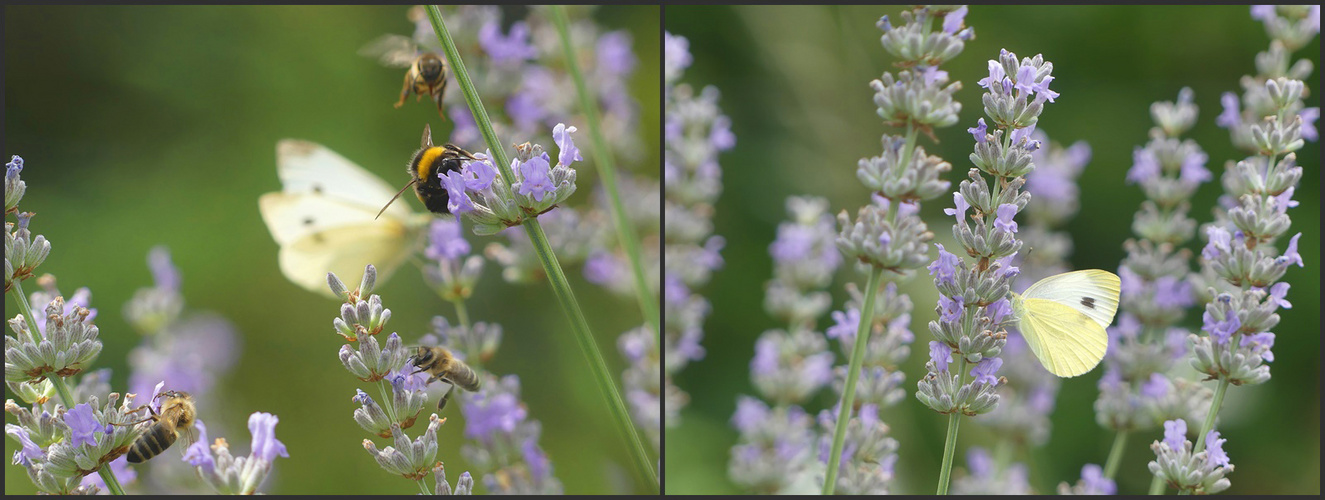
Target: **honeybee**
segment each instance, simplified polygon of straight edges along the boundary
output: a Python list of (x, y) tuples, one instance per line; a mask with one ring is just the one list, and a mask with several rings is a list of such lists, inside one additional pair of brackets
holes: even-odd
[(393, 106), (400, 109), (412, 90), (416, 95), (416, 101), (426, 94), (431, 96), (435, 102), (442, 120), (446, 119), (442, 102), (447, 82), (447, 64), (439, 54), (420, 50), (417, 44), (410, 38), (389, 33), (363, 47), (359, 52), (363, 56), (377, 58), (381, 64), (390, 67), (409, 68), (405, 76), (399, 100)]
[(188, 440), (192, 439), (191, 429), (196, 419), (196, 409), (193, 398), (189, 393), (180, 391), (167, 391), (157, 395), (152, 399), (165, 398), (158, 413), (152, 409), (150, 405), (145, 405), (151, 414), (148, 418), (128, 424), (115, 424), (128, 426), (150, 421), (155, 422), (148, 431), (133, 442), (127, 454), (127, 462), (132, 463), (141, 463), (158, 455), (171, 446), (183, 432)]
[(457, 386), (471, 392), (475, 392), (480, 389), (481, 383), (478, 373), (462, 361), (456, 359), (448, 349), (441, 347), (428, 347), (420, 346), (409, 360), (412, 365), (419, 368), (412, 373), (426, 372), (431, 375), (426, 384), (440, 379), (452, 385), (439, 401), (438, 406), (439, 411), (444, 408), (452, 392)]
[(379, 213), (379, 217), (409, 186), (414, 186), (416, 195), (429, 211), (439, 214), (450, 214), (448, 191), (441, 183), (438, 173), (444, 174), (450, 171), (460, 171), (462, 160), (477, 161), (478, 159), (468, 152), (452, 144), (445, 144), (441, 146), (433, 146), (430, 128), (426, 123), (421, 140), (421, 148), (415, 152), (407, 166), (407, 172), (411, 177), (411, 181), (395, 195)]

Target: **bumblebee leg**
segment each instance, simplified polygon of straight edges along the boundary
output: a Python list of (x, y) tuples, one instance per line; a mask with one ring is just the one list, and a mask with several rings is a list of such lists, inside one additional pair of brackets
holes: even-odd
[(410, 73), (406, 73), (402, 89), (399, 100), (393, 105), (396, 109), (400, 108), (404, 103), (409, 94), (411, 87), (411, 77)]

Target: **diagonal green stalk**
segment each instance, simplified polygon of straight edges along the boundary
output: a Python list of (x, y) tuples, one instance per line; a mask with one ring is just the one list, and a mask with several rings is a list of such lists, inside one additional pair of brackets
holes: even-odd
[(1160, 477), (1162, 476), (1156, 474), (1152, 476), (1152, 481), (1148, 493), (1150, 495), (1162, 495), (1165, 491), (1165, 481)]
[[(29, 325), (29, 332), (34, 342), (40, 343), (42, 340), (37, 331), (38, 326), (26, 296), (22, 289), (21, 280), (15, 280), (12, 284), (16, 301), (21, 313)], [(53, 376), (48, 377), (65, 407), (71, 409), (77, 404), (63, 377)], [(97, 470), (108, 490), (115, 495), (126, 495), (112, 470), (109, 466), (103, 466)]]
[(882, 272), (881, 268), (871, 267), (868, 277), (861, 315), (850, 360), (843, 394), (835, 429), (823, 491), (823, 495), (832, 495), (840, 466), (840, 457), (855, 398), (855, 388), (863, 360), (873, 319), (875, 296)]
[(1205, 442), (1207, 434), (1213, 429), (1215, 419), (1219, 411), (1227, 389), (1230, 384), (1227, 375), (1220, 378), (1212, 400), (1211, 406), (1207, 414), (1199, 435), (1192, 452), (1193, 454), (1201, 452), (1205, 449)]
[[(529, 217), (523, 224), (560, 306), (569, 320), (576, 342), (588, 360), (592, 374), (607, 401), (616, 425), (631, 450), (634, 464), (651, 489), (656, 489), (659, 483), (651, 460), (632, 424), (628, 412), (567, 280), (536, 217)], [(514, 179), (505, 150), (497, 138), (489, 117), (469, 76), (462, 60), (436, 6), (430, 4), (427, 9), (432, 25), (442, 44), (446, 57), (478, 126), (492, 152), (502, 175), (509, 185)]]
[(567, 68), (573, 79), (588, 125), (593, 152), (609, 202), (612, 219), (617, 231), (617, 236), (630, 262), (638, 301), (645, 319), (653, 330), (655, 342), (660, 341), (660, 323), (657, 301), (650, 290), (645, 275), (638, 236), (626, 213), (620, 198), (617, 182), (614, 157), (603, 136), (599, 116), (597, 102), (586, 85), (571, 43), (566, 13), (563, 6), (551, 6), (552, 18), (560, 37), (567, 61)]
[(1126, 430), (1122, 430), (1117, 432), (1103, 471), (1105, 477), (1111, 480), (1115, 478), (1130, 432)]
[[(950, 483), (951, 469), (955, 453), (955, 447), (957, 438), (960, 415), (960, 411), (953, 411), (949, 416), (949, 422), (947, 430), (943, 460), (940, 472), (940, 478), (937, 493), (939, 495), (947, 495)], [(959, 385), (964, 385), (964, 380), (967, 362), (964, 355), (961, 358), (959, 372)]]

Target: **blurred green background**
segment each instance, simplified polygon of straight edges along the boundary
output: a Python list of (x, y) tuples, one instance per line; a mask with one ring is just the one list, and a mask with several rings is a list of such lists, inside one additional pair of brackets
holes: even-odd
[[(855, 210), (870, 199), (855, 177), (857, 159), (879, 155), (881, 133), (901, 133), (880, 123), (868, 82), (893, 69), (874, 23), (885, 13), (897, 21), (901, 7), (667, 7), (664, 12), (666, 31), (688, 38), (694, 61), (682, 80), (696, 86), (715, 85), (722, 91), (721, 107), (731, 118), (738, 147), (722, 156), (724, 191), (716, 206), (715, 233), (726, 237), (725, 263), (702, 292), (714, 305), (705, 327), (706, 358), (687, 367), (674, 381), (693, 398), (680, 423), (665, 434), (667, 493), (737, 493), (726, 477), (729, 449), (738, 436), (729, 423), (738, 394), (756, 394), (748, 378), (755, 337), (765, 330), (782, 326), (762, 311), (763, 285), (772, 275), (768, 248), (786, 214), (783, 201), (789, 195), (814, 195), (829, 198), (832, 212)], [(919, 144), (955, 165), (948, 180), (964, 179), (973, 142), (965, 130), (983, 116), (976, 81), (987, 75), (986, 62), (1005, 48), (1025, 58), (1041, 53), (1054, 64), (1054, 88), (1062, 96), (1043, 113), (1038, 127), (1063, 146), (1085, 139), (1094, 151), (1082, 177), (1081, 211), (1068, 227), (1077, 249), (1070, 262), (1077, 268), (1118, 269), (1133, 216), (1144, 196), (1136, 186), (1123, 184), (1134, 148), (1148, 141), (1151, 102), (1176, 99), (1180, 87), (1191, 86), (1200, 109), (1199, 122), (1189, 134), (1210, 155), (1208, 166), (1218, 179), (1227, 160), (1245, 157), (1230, 145), (1228, 133), (1214, 124), (1222, 91), (1240, 92), (1239, 77), (1255, 72), (1254, 55), (1270, 46), (1262, 24), (1249, 18), (1248, 7), (971, 7), (965, 21), (978, 35), (957, 58), (941, 67), (964, 86), (956, 95), (963, 104), (960, 124), (937, 131), (940, 145), (922, 137)], [(1270, 383), (1228, 391), (1219, 426), (1235, 468), (1229, 493), (1319, 493), (1319, 289), (1319, 143), (1309, 143), (1297, 155), (1306, 172), (1295, 197), (1302, 203), (1290, 212), (1306, 267), (1287, 272), (1294, 309), (1281, 311)], [(917, 337), (905, 370), (908, 398), (880, 415), (900, 442), (895, 493), (930, 493), (936, 485), (947, 421), (914, 399), (915, 382), (922, 374), (936, 294), (924, 272), (904, 288), (916, 304), (911, 327)], [(1081, 377), (1065, 380), (1059, 394), (1050, 442), (1029, 456), (1032, 486), (1040, 493), (1054, 493), (1060, 481), (1076, 482), (1084, 463), (1103, 464), (1114, 435), (1095, 424), (1092, 411), (1100, 369)], [(1161, 433), (1132, 437), (1118, 476), (1120, 493), (1144, 493), (1151, 480), (1144, 463), (1154, 458), (1147, 445)], [(927, 202), (922, 213), (940, 243), (951, 242), (951, 218), (942, 214), (950, 199)], [(985, 427), (962, 423), (957, 464), (964, 468), (965, 450), (974, 445), (991, 448), (996, 439)], [(1217, 182), (1204, 185), (1193, 202), (1192, 216), (1202, 223), (1211, 221), (1210, 209), (1221, 189)], [(1294, 55), (1314, 62), (1308, 106), (1319, 106), (1319, 38)], [(865, 278), (847, 269), (831, 289), (838, 310), (846, 296), (841, 284)], [(825, 390), (807, 409), (813, 414), (834, 404)], [(1187, 326), (1200, 326), (1200, 312), (1189, 312)], [(826, 314), (818, 327), (831, 325)]]
[[(451, 129), (426, 102), (393, 109), (403, 74), (355, 52), (382, 33), (413, 34), (406, 6), (268, 7), (5, 7), (5, 154), (23, 155), (28, 189), (20, 208), (38, 213), (31, 228), (52, 241), (52, 255), (38, 273), (53, 273), (66, 296), (82, 285), (91, 288), (105, 347), (95, 365), (114, 369), (114, 390), (123, 391), (127, 380), (126, 354), (141, 340), (123, 321), (122, 306), (137, 288), (152, 285), (145, 258), (152, 245), (167, 245), (182, 274), (187, 307), (217, 311), (238, 326), (243, 346), (238, 365), (218, 385), (220, 406), (198, 409), (214, 437), (225, 436), (240, 454), (248, 451), (247, 415), (259, 410), (281, 417), (275, 433), (290, 450), (261, 491), (269, 493), (417, 493), (415, 484), (382, 471), (360, 445), (367, 434), (352, 421), (354, 388), (361, 384), (346, 372), (335, 355), (342, 342), (330, 326), (339, 306), (289, 283), (277, 270), (277, 247), (256, 210), (258, 195), (280, 189), (275, 170), (275, 144), (282, 137), (318, 141), (394, 184), (406, 181), (402, 167), (417, 146), (421, 124), (431, 123), (435, 136), (446, 137)], [(625, 446), (615, 432), (608, 411), (547, 285), (513, 286), (500, 279), (500, 266), (489, 261), (469, 309), (470, 318), (504, 325), (502, 349), (486, 368), (498, 374), (519, 374), (530, 417), (543, 423), (541, 443), (569, 494), (639, 491)], [(630, 89), (641, 106), (640, 133), (648, 152), (659, 150), (659, 8), (601, 7), (592, 15), (605, 30), (629, 29), (639, 61)], [(431, 317), (442, 313), (455, 322), (454, 308), (431, 293), (414, 267), (407, 265), (378, 292), (394, 314), (390, 327), (409, 341), (430, 330)], [(566, 270), (614, 375), (625, 367), (615, 347), (618, 334), (641, 323), (633, 300), (616, 297), (584, 281), (578, 267)], [(457, 408), (439, 434), (440, 454), (451, 480), (470, 467), (459, 453), (464, 421)], [(6, 463), (6, 494), (35, 492), (22, 468)], [(598, 182), (590, 162), (579, 173), (582, 188)], [(503, 7), (505, 23), (525, 17), (526, 7)], [(580, 189), (570, 204), (586, 205), (592, 189)], [(659, 163), (651, 154), (639, 168), (657, 172)], [(469, 236), (475, 252), (494, 239)], [(15, 441), (6, 438), (6, 458), (15, 450)], [(413, 196), (401, 198), (422, 211)], [(7, 295), (6, 313), (17, 310)]]

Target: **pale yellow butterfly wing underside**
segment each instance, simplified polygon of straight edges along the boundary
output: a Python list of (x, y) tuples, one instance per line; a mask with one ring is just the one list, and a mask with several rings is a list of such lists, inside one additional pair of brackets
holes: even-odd
[(307, 141), (287, 139), (279, 142), (277, 148), (277, 170), (283, 186), (282, 192), (266, 193), (259, 198), (259, 208), (264, 221), (280, 248), (278, 258), (280, 269), (289, 280), (306, 289), (330, 297), (331, 293), (327, 283), (327, 273), (332, 272), (348, 283), (356, 283), (367, 264), (374, 264), (378, 273), (378, 283), (385, 282), (413, 251), (430, 216), (412, 213), (406, 203), (395, 203), (375, 220), (376, 213), (396, 193), (386, 182), (323, 146)]
[(1118, 307), (1120, 290), (1120, 280), (1118, 276), (1107, 271), (1093, 269), (1063, 273), (1043, 279), (1026, 289), (1021, 295), (1028, 299), (1047, 299), (1069, 307), (1089, 317), (1102, 328), (1107, 328), (1112, 322)]
[(1032, 351), (1048, 371), (1059, 377), (1074, 377), (1090, 371), (1101, 361), (1105, 354), (1108, 342), (1105, 328), (1091, 318), (1071, 307), (1056, 301), (1038, 298), (1020, 297), (1014, 294), (1013, 305), (1018, 327)]

